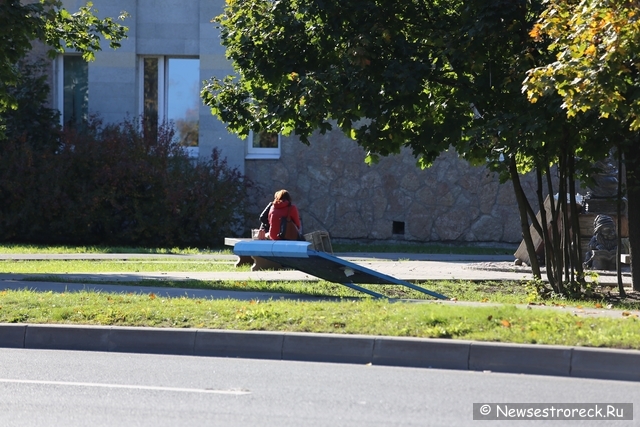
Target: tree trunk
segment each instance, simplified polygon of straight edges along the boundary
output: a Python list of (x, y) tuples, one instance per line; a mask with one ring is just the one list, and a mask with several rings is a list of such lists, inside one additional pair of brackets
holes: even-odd
[[(560, 197), (560, 193), (557, 204), (554, 195), (554, 190), (549, 166), (547, 165), (546, 171), (548, 191), (550, 198), (550, 206), (551, 218), (546, 219), (549, 221), (545, 226), (551, 225), (551, 230), (550, 241), (553, 248), (548, 258), (553, 258), (552, 270), (550, 272), (551, 266), (547, 266), (548, 277), (550, 276), (550, 283), (558, 293), (564, 293), (564, 287), (562, 277), (562, 271), (564, 266), (563, 255), (559, 226), (560, 226)], [(558, 163), (559, 184), (561, 184), (564, 178), (563, 167), (564, 167), (561, 157)], [(551, 282), (551, 277), (553, 277), (553, 282)]]
[[(543, 240), (545, 255), (545, 263), (547, 279), (550, 285), (554, 291), (559, 292), (559, 289), (556, 285), (555, 275), (553, 275), (555, 263), (553, 241), (549, 232), (549, 224), (550, 218), (547, 217), (547, 211), (543, 192), (542, 173), (541, 169), (544, 167), (540, 162), (536, 167), (537, 191), (538, 199), (538, 203), (540, 207), (541, 227), (542, 232), (540, 234)], [(553, 209), (553, 192), (549, 193), (551, 212)], [(545, 173), (549, 172), (548, 168), (545, 168)]]
[(621, 236), (622, 224), (622, 211), (623, 183), (622, 179), (623, 159), (622, 152), (619, 144), (616, 149), (617, 157), (618, 182), (616, 206), (617, 220), (617, 228), (616, 269), (617, 281), (620, 298), (625, 298), (626, 294), (622, 280), (621, 267), (622, 240)]
[[(511, 156), (509, 160), (509, 171), (511, 176), (511, 180), (513, 184), (519, 211), (521, 230), (524, 242), (527, 249), (534, 278), (541, 279), (541, 273), (535, 249), (530, 231), (530, 227), (528, 221), (527, 222), (528, 217), (526, 205), (528, 202), (525, 197), (519, 178), (515, 157)], [(532, 221), (536, 221), (535, 216)]]
[[(571, 261), (573, 266), (572, 273), (572, 279), (579, 283), (581, 287), (585, 284), (583, 267), (582, 262), (581, 243), (581, 234), (578, 215), (579, 215), (576, 199), (575, 174), (575, 158), (572, 154), (569, 160), (569, 173), (570, 177), (569, 181), (570, 215), (572, 234), (571, 232), (572, 238), (570, 246), (571, 256)], [(575, 271), (575, 278), (573, 275)]]
[(639, 262), (640, 256), (640, 220), (640, 182), (640, 138), (635, 138), (637, 139), (628, 145), (625, 160), (627, 187), (629, 236), (629, 240), (631, 252), (633, 291), (640, 291), (640, 269), (633, 266)]

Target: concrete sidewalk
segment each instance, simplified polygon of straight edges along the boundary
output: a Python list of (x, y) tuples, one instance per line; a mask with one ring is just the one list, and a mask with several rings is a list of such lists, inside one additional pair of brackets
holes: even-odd
[[(640, 351), (462, 341), (389, 337), (266, 332), (217, 331), (197, 329), (135, 328), (56, 325), (16, 325), (0, 324), (0, 347), (7, 347), (179, 354), (205, 356), (241, 357), (348, 363), (368, 363), (383, 365), (472, 370), (640, 381)], [(196, 298), (328, 300), (336, 298), (315, 297), (286, 294), (145, 287), (100, 284), (105, 281), (174, 280), (261, 280), (266, 281), (319, 280), (315, 277), (293, 270), (274, 271), (203, 273), (120, 273), (55, 275), (84, 282), (80, 283), (46, 282), (28, 281), (21, 281), (26, 275), (0, 274), (0, 289), (30, 289), (59, 292), (90, 290), (105, 292), (135, 292)], [(513, 257), (410, 254), (339, 254), (343, 258), (374, 270), (408, 281), (420, 281), (450, 279), (471, 280), (527, 280), (533, 277), (527, 268), (513, 266)], [(3, 254), (0, 259), (134, 259), (149, 258), (208, 259), (219, 262), (234, 262), (235, 255), (176, 255), (130, 254), (17, 255)], [(623, 317), (620, 310), (598, 310), (537, 306), (521, 306), (525, 309), (546, 309), (559, 310), (581, 316)], [(451, 301), (420, 301), (428, 304), (489, 305), (485, 303), (471, 303)], [(615, 274), (601, 274), (600, 283), (617, 283)]]
[[(342, 253), (335, 255), (373, 270), (407, 281), (450, 280), (498, 281), (503, 280), (533, 280), (530, 267), (513, 265), (514, 257), (510, 255), (421, 254), (399, 253)], [(76, 280), (103, 280), (108, 276), (110, 280), (128, 281), (169, 279), (174, 280), (232, 280), (287, 281), (318, 280), (317, 278), (296, 270), (278, 270), (272, 271), (218, 272), (213, 273), (201, 272), (122, 273), (68, 274), (63, 276)], [(183, 260), (209, 260), (219, 262), (233, 262), (238, 258), (234, 255), (219, 255), (125, 254), (0, 254), (0, 260), (59, 260), (68, 259), (79, 260), (83, 259), (94, 260), (105, 259), (116, 260), (150, 259), (148, 258)], [(614, 271), (597, 271), (599, 283), (617, 285), (617, 278)], [(631, 277), (629, 272), (625, 272), (622, 278), (625, 286), (631, 286)], [(18, 280), (20, 276), (0, 274), (0, 280), (7, 279)]]

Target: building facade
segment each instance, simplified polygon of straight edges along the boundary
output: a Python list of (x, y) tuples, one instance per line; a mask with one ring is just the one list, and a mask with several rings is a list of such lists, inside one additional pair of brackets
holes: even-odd
[[(131, 16), (123, 23), (129, 28), (128, 37), (116, 51), (105, 47), (96, 54), (96, 60), (88, 64), (72, 52), (59, 56), (54, 62), (52, 71), (52, 104), (61, 111), (62, 121), (67, 123), (81, 120), (96, 112), (107, 122), (120, 122), (123, 118), (142, 115), (153, 123), (169, 120), (174, 123), (178, 137), (193, 156), (206, 161), (217, 147), (230, 163), (258, 185), (252, 210), (257, 220), (246, 229), (258, 227), (258, 215), (277, 190), (284, 188), (289, 190), (302, 215), (304, 231), (325, 230), (335, 239), (382, 240), (401, 240), (423, 242), (490, 242), (517, 243), (521, 238), (517, 206), (511, 183), (500, 184), (496, 175), (481, 167), (473, 167), (452, 153), (443, 153), (431, 169), (419, 170), (409, 151), (381, 160), (378, 165), (368, 166), (364, 163), (365, 153), (357, 144), (337, 131), (314, 136), (309, 147), (293, 137), (253, 135), (245, 141), (228, 132), (225, 125), (212, 115), (198, 98), (203, 82), (214, 76), (220, 79), (234, 71), (219, 40), (219, 32), (211, 20), (223, 11), (225, 0), (94, 0), (93, 4), (100, 17), (117, 16), (124, 10)], [(63, 0), (64, 6), (72, 12), (85, 4), (81, 1)], [(525, 178), (524, 185), (534, 190), (533, 182)]]

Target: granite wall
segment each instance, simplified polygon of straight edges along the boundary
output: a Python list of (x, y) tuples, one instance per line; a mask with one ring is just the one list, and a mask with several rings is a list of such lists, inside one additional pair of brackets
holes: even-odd
[[(336, 132), (313, 136), (311, 146), (306, 146), (293, 137), (282, 138), (282, 154), (280, 160), (246, 160), (245, 174), (261, 186), (261, 192), (254, 197), (256, 202), (252, 209), (257, 221), (250, 226), (257, 228), (259, 212), (271, 200), (275, 191), (284, 188), (288, 190), (301, 212), (304, 231), (327, 230), (333, 239), (383, 240), (401, 240), (421, 242), (486, 242), (517, 243), (521, 241), (517, 204), (511, 182), (500, 185), (497, 175), (482, 167), (472, 167), (453, 152), (444, 152), (430, 169), (420, 170), (408, 149), (398, 155), (384, 158), (376, 165), (368, 166), (364, 163), (365, 153), (357, 144)], [(532, 177), (523, 177), (523, 185), (531, 194), (535, 195), (535, 183)]]

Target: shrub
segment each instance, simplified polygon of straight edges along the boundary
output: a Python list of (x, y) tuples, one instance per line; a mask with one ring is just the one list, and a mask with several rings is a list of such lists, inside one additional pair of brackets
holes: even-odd
[(141, 120), (128, 118), (119, 124), (104, 125), (98, 116), (92, 116), (82, 129), (64, 129), (56, 150), (40, 150), (15, 138), (8, 143), (12, 147), (0, 159), (0, 201), (11, 200), (10, 206), (3, 204), (0, 208), (0, 239), (35, 243), (128, 245), (166, 247), (208, 247), (221, 245), (225, 236), (243, 233), (247, 192), (253, 184), (235, 168), (230, 167), (216, 148), (207, 162), (194, 162), (174, 141), (174, 128), (165, 124), (153, 135), (140, 131)]
[(46, 83), (46, 64), (42, 62), (21, 62), (15, 65), (20, 71), (18, 84), (7, 88), (9, 94), (17, 103), (17, 110), (9, 109), (0, 113), (0, 238), (4, 239), (27, 235), (39, 227), (37, 219), (40, 212), (40, 194), (47, 191), (48, 178), (40, 173), (43, 167), (47, 165), (60, 143), (59, 115), (57, 111), (47, 108), (45, 104), (50, 89)]

